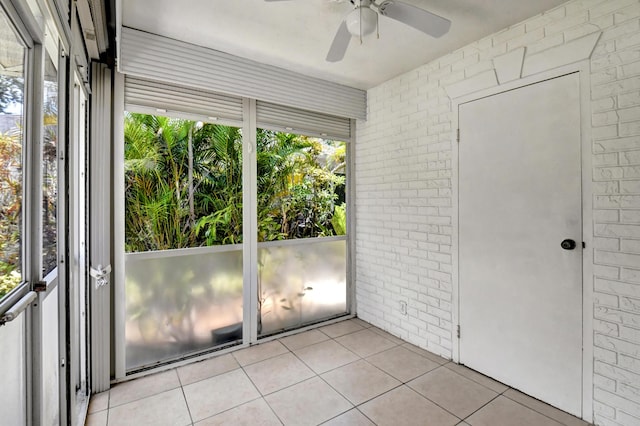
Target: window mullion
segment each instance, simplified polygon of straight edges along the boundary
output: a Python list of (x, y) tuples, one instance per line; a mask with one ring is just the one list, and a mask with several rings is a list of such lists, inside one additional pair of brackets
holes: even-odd
[(257, 272), (257, 170), (256, 147), (256, 100), (244, 98), (243, 103), (243, 223), (243, 242), (244, 308), (243, 343), (253, 343), (257, 341), (258, 327), (258, 301)]

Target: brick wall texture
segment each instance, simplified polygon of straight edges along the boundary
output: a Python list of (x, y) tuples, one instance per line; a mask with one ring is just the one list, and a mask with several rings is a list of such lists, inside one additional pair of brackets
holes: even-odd
[[(584, 308), (593, 312), (594, 328), (593, 414), (596, 425), (640, 425), (640, 0), (575, 0), (492, 35), (391, 80), (368, 91), (368, 119), (357, 123), (357, 141), (355, 150), (356, 222), (356, 287), (357, 313), (363, 319), (417, 345), (450, 359), (456, 338), (452, 315), (453, 306), (452, 249), (452, 173), (453, 116), (452, 102), (443, 88), (493, 68), (492, 58), (524, 46), (529, 54), (546, 50), (594, 32), (603, 32), (591, 56), (591, 113), (593, 184), (593, 301)], [(400, 301), (407, 303), (407, 315), (400, 314)]]

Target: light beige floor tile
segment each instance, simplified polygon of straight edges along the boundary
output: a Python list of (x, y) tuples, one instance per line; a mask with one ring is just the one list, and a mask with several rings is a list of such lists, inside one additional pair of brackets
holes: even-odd
[(433, 353), (418, 347), (409, 343), (402, 344), (402, 346), (409, 350), (429, 359), (432, 361), (442, 365), (448, 363), (449, 361)]
[(402, 382), (406, 382), (419, 376), (440, 366), (440, 365), (409, 350), (401, 346), (397, 346), (386, 351), (379, 353), (367, 358), (369, 362)]
[(109, 390), (104, 392), (98, 393), (91, 396), (90, 403), (88, 409), (88, 413), (92, 413), (104, 410), (108, 408), (109, 404)]
[(109, 406), (113, 407), (157, 394), (162, 392), (180, 387), (180, 383), (177, 374), (175, 370), (170, 370), (115, 385), (110, 391)]
[(497, 396), (497, 393), (474, 382), (446, 368), (440, 367), (408, 383), (409, 386), (427, 398), (455, 415), (462, 420)]
[(84, 426), (107, 426), (108, 413), (107, 409), (99, 412), (92, 413), (88, 415)]
[(348, 320), (336, 323), (323, 327), (318, 329), (328, 336), (332, 338), (338, 337), (364, 329), (364, 327), (360, 325), (356, 322)]
[(432, 426), (452, 426), (457, 424), (460, 420), (409, 388), (403, 385), (368, 402), (358, 408), (362, 412), (378, 426), (401, 426), (410, 425), (423, 426), (427, 425)]
[(233, 352), (233, 355), (241, 366), (245, 366), (254, 363), (283, 354), (288, 352), (288, 349), (278, 341), (274, 340), (269, 342), (258, 344), (258, 345), (243, 349)]
[(177, 368), (177, 372), (181, 383), (183, 386), (224, 373), (231, 371), (240, 367), (235, 358), (230, 354), (226, 354)]
[(251, 382), (242, 369), (238, 369), (214, 377), (185, 386), (183, 388), (186, 399), (193, 421), (198, 421), (235, 407), (251, 400), (258, 398), (260, 394)]
[(181, 389), (174, 389), (168, 391), (129, 403), (111, 408), (108, 414), (108, 426), (142, 426), (146, 425), (159, 426), (163, 425), (172, 426), (182, 426), (191, 424), (191, 420), (184, 397)]
[(358, 405), (375, 397), (400, 385), (400, 382), (367, 362), (363, 360), (361, 360), (336, 369), (322, 375), (321, 377), (335, 389), (348, 399), (353, 405)]
[(406, 343), (405, 341), (387, 332), (376, 327), (372, 327), (368, 330), (370, 330), (379, 335), (389, 340), (398, 345), (400, 345)]
[(464, 376), (469, 379), (474, 381), (498, 393), (502, 393), (508, 389), (508, 386), (494, 380), (480, 373), (461, 365), (450, 362), (444, 365), (445, 367), (450, 369), (455, 372)]
[(362, 357), (367, 357), (374, 354), (394, 347), (396, 344), (373, 332), (368, 329), (360, 331), (334, 339), (339, 343), (358, 355)]
[(253, 401), (249, 402), (197, 423), (196, 426), (224, 426), (228, 425), (239, 426), (278, 426), (282, 424), (262, 397)]
[(373, 327), (371, 326), (373, 325), (359, 318), (352, 318), (351, 321), (365, 328)]
[(508, 389), (503, 395), (508, 398), (513, 400), (540, 413), (557, 421), (567, 426), (588, 426), (588, 423), (570, 414), (560, 410), (545, 403), (522, 393), (514, 389)]
[(329, 338), (327, 335), (317, 330), (310, 330), (305, 332), (285, 337), (279, 340), (289, 349), (294, 350), (299, 349), (317, 343), (328, 340)]
[(459, 424), (455, 426), (470, 426), (469, 424), (463, 421), (464, 422), (457, 423)]
[(332, 418), (354, 407), (349, 402), (318, 377), (314, 377), (306, 381), (266, 396), (265, 399), (283, 423), (288, 426), (316, 425)]
[(559, 426), (561, 424), (518, 403), (503, 396), (500, 396), (465, 420), (468, 423), (473, 426), (510, 426), (514, 425), (523, 426)]
[(272, 358), (244, 367), (246, 373), (261, 393), (265, 395), (303, 381), (315, 375), (313, 371), (291, 353), (288, 353)]
[(318, 374), (320, 374), (355, 361), (359, 359), (359, 357), (339, 344), (332, 340), (329, 340), (294, 351), (295, 354), (307, 365)]
[(356, 409), (353, 409), (349, 411), (334, 418), (323, 424), (323, 426), (376, 426), (369, 419)]

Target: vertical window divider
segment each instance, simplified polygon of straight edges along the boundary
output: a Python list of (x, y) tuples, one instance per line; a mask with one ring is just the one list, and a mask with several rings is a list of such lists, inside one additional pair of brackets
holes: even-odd
[[(45, 50), (43, 44), (35, 44), (28, 71), (27, 99), (32, 101), (26, 112), (25, 128), (29, 132), (25, 134), (25, 170), (24, 198), (25, 204), (25, 236), (26, 252), (24, 269), (26, 278), (31, 287), (42, 278), (42, 226), (41, 217), (42, 195), (42, 139), (44, 76), (44, 66)], [(30, 331), (28, 356), (31, 360), (31, 370), (27, 378), (30, 388), (28, 403), (28, 424), (41, 424), (41, 411), (44, 400), (41, 387), (42, 379), (42, 317), (41, 302), (47, 296), (40, 294), (38, 298), (31, 306), (30, 326), (26, 329)]]
[(125, 103), (124, 98), (125, 84), (124, 75), (115, 71), (114, 76), (113, 114), (113, 135), (114, 139), (113, 150), (113, 175), (114, 195), (113, 199), (114, 217), (114, 231), (113, 235), (114, 241), (114, 257), (112, 281), (114, 288), (113, 314), (114, 332), (112, 352), (115, 359), (115, 379), (123, 379), (126, 375), (126, 337), (125, 333), (126, 311), (125, 272), (124, 266), (125, 262), (125, 175), (124, 163), (125, 159), (124, 120)]
[(257, 145), (256, 133), (257, 129), (256, 108), (256, 99), (243, 98), (243, 105), (243, 218), (243, 275), (244, 279), (243, 294), (243, 344), (256, 343), (258, 333), (258, 297), (259, 299), (257, 280)]
[(347, 306), (351, 314), (356, 314), (356, 271), (355, 240), (354, 236), (355, 230), (355, 183), (354, 179), (355, 155), (356, 127), (356, 119), (350, 119), (350, 139), (347, 144), (346, 191), (347, 217), (346, 231), (347, 237)]

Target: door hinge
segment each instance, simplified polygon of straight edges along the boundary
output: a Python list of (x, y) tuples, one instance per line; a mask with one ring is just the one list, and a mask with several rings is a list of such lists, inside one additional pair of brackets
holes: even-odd
[(457, 338), (459, 339), (461, 336), (461, 330), (460, 325), (457, 325)]
[(582, 244), (582, 248), (585, 249), (586, 248), (586, 244), (583, 240)]
[(457, 129), (457, 134), (456, 136), (458, 144), (460, 141), (460, 129)]

